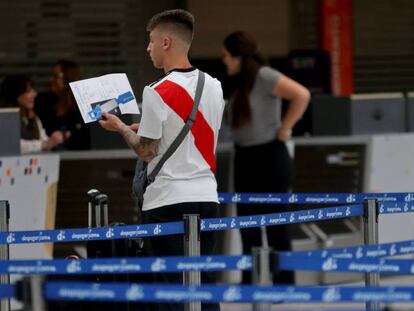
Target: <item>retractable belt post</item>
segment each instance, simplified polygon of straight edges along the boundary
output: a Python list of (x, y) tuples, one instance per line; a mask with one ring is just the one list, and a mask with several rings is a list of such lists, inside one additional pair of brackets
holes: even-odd
[[(252, 250), (252, 281), (254, 285), (272, 285), (273, 281), (273, 274), (278, 273), (279, 267), (278, 253), (272, 251), (272, 248), (266, 247), (253, 247)], [(253, 303), (253, 311), (271, 311), (271, 303)]]
[[(96, 227), (108, 226), (109, 225), (108, 214), (108, 196), (105, 194), (100, 194), (96, 195), (94, 199), (95, 203), (95, 215)], [(102, 223), (102, 217), (103, 219), (103, 226)]]
[(94, 204), (95, 197), (101, 193), (96, 189), (91, 189), (87, 192), (88, 206), (88, 227), (91, 228), (92, 228), (92, 212)]
[[(364, 216), (363, 214), (364, 221), (364, 245), (374, 245), (378, 244), (378, 225), (379, 207), (377, 199), (364, 199)], [(365, 273), (365, 285), (368, 287), (375, 287), (379, 286), (379, 282), (380, 278), (379, 273)], [(366, 310), (371, 311), (375, 311), (380, 310), (380, 303), (376, 302), (366, 302)]]
[[(0, 232), (8, 232), (9, 230), (10, 207), (8, 201), (0, 201)], [(2, 244), (0, 247), (0, 260), (9, 260), (9, 244)], [(0, 311), (10, 311), (10, 299), (4, 299), (0, 301)], [(8, 274), (0, 275), (0, 284), (10, 284), (10, 277)]]
[(47, 311), (47, 306), (44, 299), (43, 294), (43, 285), (44, 277), (40, 275), (34, 275), (36, 276), (25, 277), (17, 283), (17, 299), (23, 303), (24, 311)]
[[(200, 215), (196, 214), (184, 214), (184, 225), (185, 229), (184, 238), (184, 244), (185, 256), (193, 257), (200, 256), (200, 235), (201, 231), (200, 226)], [(184, 285), (193, 285), (197, 286), (201, 284), (201, 275), (200, 271), (189, 271), (183, 273), (183, 279)], [(185, 305), (185, 311), (201, 311), (201, 302), (197, 302), (187, 302)]]

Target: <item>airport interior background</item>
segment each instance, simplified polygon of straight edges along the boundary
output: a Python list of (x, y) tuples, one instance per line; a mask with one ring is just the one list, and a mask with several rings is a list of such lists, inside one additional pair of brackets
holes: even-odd
[[(154, 69), (146, 51), (148, 36), (145, 28), (148, 20), (154, 14), (165, 9), (185, 8), (194, 14), (196, 20), (195, 37), (190, 55), (192, 64), (220, 80), (227, 98), (232, 88), (221, 59), (223, 38), (232, 31), (243, 30), (251, 32), (260, 44), (261, 50), (268, 58), (271, 66), (306, 86), (312, 93), (310, 104), (302, 119), (293, 130), (293, 138), (289, 145), (295, 166), (293, 193), (366, 192), (411, 192), (414, 188), (414, 142), (414, 0), (345, 0), (337, 13), (347, 22), (329, 19), (329, 0), (211, 0), (207, 1), (189, 0), (27, 0), (9, 1), (1, 0), (0, 5), (0, 78), (9, 73), (23, 73), (32, 75), (37, 90), (42, 91), (46, 88), (52, 64), (59, 59), (73, 59), (81, 65), (83, 79), (111, 73), (126, 73), (139, 102), (143, 87), (162, 76), (163, 72)], [(119, 136), (104, 131), (95, 124), (91, 124), (91, 150), (75, 151), (60, 151), (22, 156), (0, 148), (0, 200), (9, 200), (17, 218), (10, 221), (14, 230), (82, 228), (87, 226), (87, 191), (94, 187), (109, 196), (109, 222), (133, 224), (139, 221), (131, 190), (136, 158)], [(293, 250), (299, 250), (356, 245), (362, 242), (361, 219), (356, 217), (344, 220), (294, 225)], [(232, 169), (233, 145), (227, 125), (223, 124), (217, 149), (217, 176), (219, 192), (233, 192)], [(380, 242), (414, 239), (414, 216), (394, 216), (381, 220)], [(40, 256), (62, 258), (72, 253), (85, 254), (83, 243), (62, 243), (30, 250), (17, 247), (10, 252), (15, 257)], [(296, 272), (296, 284), (330, 284), (362, 280), (360, 275), (348, 274)], [(223, 233), (221, 249), (228, 254), (240, 254), (240, 237), (236, 230)], [(222, 280), (238, 283), (240, 274), (232, 272), (222, 274)], [(235, 206), (228, 204), (221, 209), (222, 216), (235, 215)], [(20, 159), (28, 162), (21, 173), (16, 166)], [(11, 134), (11, 129), (2, 127), (0, 136)], [(137, 116), (125, 116), (125, 122), (137, 121)]]

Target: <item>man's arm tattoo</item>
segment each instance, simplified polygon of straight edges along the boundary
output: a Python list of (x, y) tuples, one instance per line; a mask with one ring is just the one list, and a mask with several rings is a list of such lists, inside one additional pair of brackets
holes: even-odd
[(137, 145), (135, 150), (140, 157), (145, 161), (148, 162), (156, 156), (158, 152), (158, 144), (159, 140), (156, 140), (144, 137), (139, 137), (139, 142)]
[(120, 132), (126, 142), (130, 148), (134, 150), (141, 159), (148, 162), (156, 156), (158, 152), (158, 145), (159, 139), (152, 139), (144, 137), (139, 136), (126, 125), (122, 127)]

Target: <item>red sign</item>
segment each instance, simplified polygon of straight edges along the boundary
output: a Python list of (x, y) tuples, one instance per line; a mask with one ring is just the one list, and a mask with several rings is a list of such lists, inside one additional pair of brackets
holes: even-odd
[(349, 95), (353, 93), (353, 78), (352, 57), (353, 53), (352, 48), (352, 0), (321, 0), (321, 11), (322, 25), (321, 29), (322, 47), (330, 53), (331, 63), (331, 82), (333, 95)]

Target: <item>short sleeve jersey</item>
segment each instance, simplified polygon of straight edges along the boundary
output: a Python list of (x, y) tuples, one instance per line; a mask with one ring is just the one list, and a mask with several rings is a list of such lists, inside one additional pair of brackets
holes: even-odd
[[(157, 175), (153, 183), (148, 186), (144, 195), (143, 211), (174, 204), (189, 202), (218, 202), (217, 185), (214, 173), (216, 168), (215, 156), (218, 134), (221, 124), (224, 107), (223, 95), (221, 85), (219, 81), (206, 74), (205, 83), (194, 124), (189, 132), (172, 156), (166, 161)], [(157, 156), (148, 163), (148, 173), (152, 171), (157, 163), (183, 127), (190, 114), (193, 105), (199, 71), (194, 68), (183, 70), (172, 70), (165, 77), (149, 86), (145, 87), (143, 92), (142, 115), (140, 126), (138, 132), (139, 136), (159, 140)]]
[(275, 139), (277, 130), (281, 122), (281, 99), (273, 95), (273, 90), (276, 83), (283, 75), (282, 73), (268, 66), (263, 66), (258, 71), (254, 85), (249, 96), (251, 112), (251, 122), (239, 128), (233, 130), (233, 137), (236, 144), (242, 146), (251, 146), (269, 142)]

